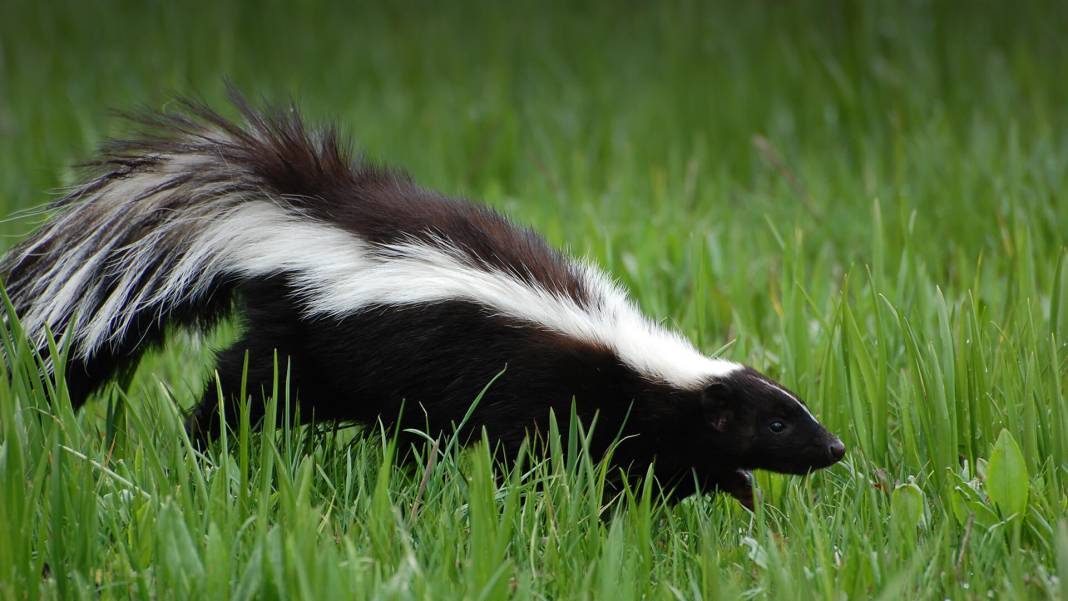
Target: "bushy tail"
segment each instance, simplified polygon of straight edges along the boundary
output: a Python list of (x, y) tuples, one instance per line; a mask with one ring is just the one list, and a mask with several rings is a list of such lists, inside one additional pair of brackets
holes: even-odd
[(313, 259), (300, 252), (303, 230), (321, 242), (322, 229), (308, 226), (316, 221), (314, 199), (341, 179), (349, 183), (361, 171), (350, 164), (333, 131), (308, 132), (294, 110), (259, 115), (234, 93), (234, 101), (246, 124), (235, 125), (199, 103), (186, 101), (178, 113), (133, 117), (143, 127), (135, 139), (108, 143), (94, 163), (101, 173), (54, 204), (54, 216), (0, 261), (0, 276), (26, 331), (44, 353), (49, 330), (69, 347), (71, 362), (68, 380), (75, 405), (126, 361), (136, 358), (146, 346), (160, 339), (162, 327), (169, 322), (195, 324), (213, 320), (231, 307), (233, 290), (247, 279), (308, 267)]

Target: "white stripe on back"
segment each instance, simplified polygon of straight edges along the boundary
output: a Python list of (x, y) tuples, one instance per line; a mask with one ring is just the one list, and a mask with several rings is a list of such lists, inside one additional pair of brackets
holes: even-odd
[[(456, 300), (478, 303), (497, 313), (612, 349), (624, 363), (643, 375), (682, 388), (693, 388), (742, 368), (739, 364), (702, 355), (683, 337), (656, 324), (641, 314), (618, 285), (592, 265), (573, 263), (573, 268), (589, 289), (591, 300), (586, 308), (573, 299), (526, 282), (519, 275), (469, 265), (460, 251), (443, 239), (434, 244), (413, 240), (388, 246), (372, 245), (333, 225), (305, 217), (268, 199), (215, 198), (162, 221), (155, 231), (130, 248), (79, 248), (75, 253), (81, 265), (59, 262), (41, 277), (52, 283), (23, 319), (27, 331), (41, 333), (45, 324), (54, 328), (77, 313), (82, 317), (75, 335), (80, 356), (87, 358), (107, 343), (122, 336), (138, 310), (154, 306), (155, 310), (206, 294), (213, 277), (258, 277), (285, 272), (290, 276), (307, 316), (344, 316), (375, 305), (398, 306)], [(53, 230), (82, 210), (150, 210), (152, 198), (105, 208), (89, 201), (58, 220)], [(101, 285), (93, 277), (104, 269), (121, 275), (111, 295), (95, 305), (89, 293)], [(177, 262), (146, 285), (144, 272), (162, 252), (178, 252)], [(126, 180), (124, 187), (145, 190), (164, 174), (138, 174), (136, 187)], [(160, 243), (168, 235), (184, 239), (180, 249)]]

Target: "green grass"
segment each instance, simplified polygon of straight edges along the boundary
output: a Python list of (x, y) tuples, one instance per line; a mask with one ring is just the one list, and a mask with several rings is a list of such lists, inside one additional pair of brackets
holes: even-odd
[[(383, 432), (241, 431), (203, 457), (191, 451), (180, 426), (180, 409), (191, 404), (209, 370), (203, 345), (183, 335), (144, 362), (126, 392), (111, 388), (74, 415), (61, 388), (44, 386), (18, 332), (3, 333), (9, 367), (0, 373), (0, 593), (3, 598), (370, 598), (959, 599), (1068, 598), (1068, 147), (1067, 6), (1063, 3), (790, 2), (558, 5), (469, 3), (442, 14), (428, 3), (382, 8), (248, 3), (16, 2), (0, 5), (0, 214), (38, 205), (77, 179), (73, 168), (105, 136), (125, 129), (106, 109), (166, 105), (175, 93), (196, 93), (220, 104), (225, 76), (254, 96), (298, 99), (313, 119), (336, 117), (372, 157), (406, 167), (426, 186), (486, 200), (619, 276), (649, 313), (672, 323), (707, 350), (755, 365), (797, 390), (850, 448), (846, 462), (806, 479), (760, 475), (763, 502), (752, 516), (728, 500), (702, 498), (666, 509), (644, 489), (606, 507), (601, 503), (602, 466), (557, 447), (551, 460), (524, 467), (498, 483), (484, 448), (442, 450), (434, 465), (393, 466)], [(33, 226), (26, 219), (0, 223), (8, 246)]]

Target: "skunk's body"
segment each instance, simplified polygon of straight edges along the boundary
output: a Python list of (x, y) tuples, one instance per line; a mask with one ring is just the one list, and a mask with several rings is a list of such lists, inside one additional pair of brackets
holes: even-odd
[[(763, 468), (802, 473), (837, 461), (845, 448), (817, 423), (795, 396), (749, 367), (701, 355), (684, 339), (644, 317), (619, 287), (593, 266), (574, 261), (549, 247), (540, 237), (484, 207), (423, 190), (401, 174), (349, 159), (333, 130), (309, 132), (294, 111), (263, 116), (236, 99), (247, 124), (236, 126), (200, 104), (186, 103), (183, 113), (141, 119), (148, 131), (136, 140), (109, 144), (98, 163), (105, 171), (57, 203), (58, 214), (4, 258), (0, 271), (24, 328), (45, 353), (48, 331), (63, 335), (71, 351), (66, 377), (75, 405), (162, 336), (164, 324), (207, 325), (236, 306), (245, 324), (242, 338), (219, 356), (218, 371), (232, 416), (247, 351), (249, 355), (248, 391), (271, 390), (276, 356), (289, 362), (292, 388), (306, 417), (364, 422), (381, 420), (435, 433), (449, 430), (496, 375), (468, 425), (474, 433), (484, 428), (505, 453), (515, 453), (525, 435), (545, 427), (551, 410), (566, 417), (572, 404), (588, 424), (596, 414), (595, 453), (623, 435), (615, 461), (640, 474), (655, 461), (656, 473), (685, 493), (723, 485), (742, 469)], [(218, 399), (211, 384), (190, 422), (200, 436), (211, 432)], [(786, 423), (787, 433), (768, 432), (769, 420)]]

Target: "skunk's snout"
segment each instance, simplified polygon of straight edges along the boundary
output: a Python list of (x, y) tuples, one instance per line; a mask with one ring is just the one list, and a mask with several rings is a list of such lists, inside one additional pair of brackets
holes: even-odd
[(844, 457), (846, 449), (844, 443), (840, 440), (834, 437), (833, 440), (827, 447), (827, 452), (832, 464), (838, 462)]

